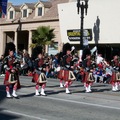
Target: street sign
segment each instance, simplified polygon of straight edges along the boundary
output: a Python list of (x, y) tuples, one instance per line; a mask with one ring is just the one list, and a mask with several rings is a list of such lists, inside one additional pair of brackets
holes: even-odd
[[(72, 41), (80, 41), (80, 37), (81, 33), (80, 35), (80, 29), (74, 29), (70, 30), (67, 30), (67, 35), (69, 40)], [(87, 39), (89, 41), (93, 40), (92, 39), (92, 29), (84, 29), (83, 32), (83, 39)]]

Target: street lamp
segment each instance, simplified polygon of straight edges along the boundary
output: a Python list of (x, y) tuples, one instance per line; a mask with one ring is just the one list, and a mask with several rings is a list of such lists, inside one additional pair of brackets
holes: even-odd
[(84, 20), (83, 22), (84, 18), (84, 14), (87, 15), (88, 4), (88, 0), (77, 0), (77, 9), (78, 15), (81, 11), (81, 17), (80, 15), (81, 20), (80, 33), (80, 61), (82, 61), (83, 45), (83, 28)]

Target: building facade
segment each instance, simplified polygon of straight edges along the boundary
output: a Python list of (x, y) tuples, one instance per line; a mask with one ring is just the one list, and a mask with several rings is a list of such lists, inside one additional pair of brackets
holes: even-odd
[[(96, 45), (100, 46), (103, 52), (105, 52), (105, 49), (107, 52), (111, 52), (107, 49), (111, 50), (114, 48), (120, 50), (120, 30), (119, 32), (120, 26), (120, 13), (119, 15), (120, 7), (120, 2), (119, 0), (113, 1), (115, 0), (89, 0), (88, 3), (88, 8), (87, 17), (85, 14), (84, 19), (84, 29), (91, 29), (92, 31), (92, 39), (89, 41), (88, 42), (90, 47), (92, 48)], [(70, 42), (70, 43), (75, 45), (77, 49), (80, 49), (80, 41), (75, 41), (77, 40), (70, 41), (67, 31), (70, 30), (75, 30), (80, 29), (80, 22), (81, 24), (80, 14), (77, 13), (77, 0), (71, 0), (71, 2), (67, 3), (62, 3), (58, 5), (59, 19), (60, 25), (61, 39), (63, 43)], [(74, 32), (69, 34), (72, 34), (72, 38), (74, 35), (74, 38), (77, 37), (76, 32)]]
[[(31, 56), (31, 50), (30, 45), (32, 42), (32, 32), (38, 28), (40, 26), (50, 26), (50, 27), (55, 29), (54, 31), (56, 38), (55, 36), (54, 42), (58, 44), (58, 46), (61, 46), (62, 45), (60, 36), (59, 21), (57, 6), (60, 3), (64, 3), (69, 1), (67, 0), (52, 0), (48, 1), (39, 1), (35, 3), (24, 3), (21, 5), (13, 5), (12, 3), (8, 3), (7, 10), (7, 14), (5, 18), (1, 18), (0, 21), (0, 45), (1, 49), (0, 50), (0, 54), (4, 54), (4, 50), (7, 42), (12, 42), (15, 44), (17, 52), (19, 49), (20, 51), (24, 49), (28, 50), (28, 51)], [(58, 48), (58, 51), (60, 51), (61, 47)]]
[[(79, 30), (81, 21), (80, 20), (80, 14), (77, 14), (77, 0), (48, 0), (50, 1), (42, 2), (44, 1), (39, 1), (35, 3), (24, 3), (21, 5), (13, 5), (12, 3), (8, 3), (7, 10), (7, 16), (4, 18), (0, 19), (0, 54), (3, 54), (7, 42), (14, 42), (16, 46), (16, 50), (20, 50), (20, 51), (24, 49), (28, 50), (28, 51), (31, 56), (31, 50), (30, 45), (32, 42), (32, 32), (38, 28), (40, 26), (50, 26), (50, 27), (55, 29), (54, 31), (56, 36), (54, 40), (55, 42), (58, 46), (58, 51), (61, 51), (62, 45), (67, 42), (68, 42), (75, 46), (78, 51), (80, 48), (80, 40), (76, 41), (70, 41), (69, 38), (67, 31), (70, 30)], [(116, 2), (113, 0), (89, 0), (88, 5), (89, 5), (88, 10), (88, 14), (84, 18), (84, 29), (89, 29), (92, 31), (91, 36), (91, 40), (88, 42), (90, 47), (92, 48), (96, 45), (101, 47), (103, 53), (108, 50), (112, 50), (114, 48), (120, 49), (120, 31), (119, 33), (120, 17), (119, 11), (120, 9), (120, 1), (116, 0)], [(77, 34), (75, 32), (73, 36)]]

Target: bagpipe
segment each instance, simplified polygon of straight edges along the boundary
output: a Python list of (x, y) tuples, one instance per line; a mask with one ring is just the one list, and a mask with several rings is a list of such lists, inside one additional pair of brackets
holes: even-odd
[(3, 59), (2, 63), (3, 61), (4, 68), (8, 67), (6, 65), (8, 61), (10, 62), (7, 64), (11, 64), (14, 68), (19, 69), (20, 69), (20, 64), (22, 60), (21, 57), (15, 56), (14, 55), (14, 60), (10, 60), (8, 59), (12, 59), (8, 56), (7, 56)]

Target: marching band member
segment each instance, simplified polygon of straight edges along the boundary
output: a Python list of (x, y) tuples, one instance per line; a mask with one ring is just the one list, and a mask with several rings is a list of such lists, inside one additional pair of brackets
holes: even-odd
[(118, 55), (116, 55), (118, 54), (114, 55), (113, 60), (111, 60), (111, 64), (113, 68), (112, 71), (112, 75), (110, 83), (111, 83), (112, 87), (112, 91), (118, 91), (118, 86), (120, 83), (120, 78), (119, 80), (120, 74), (120, 61), (118, 59)]
[(62, 72), (63, 74), (63, 52), (60, 52), (58, 56), (58, 64), (59, 64), (57, 68), (57, 72), (58, 76), (57, 76), (60, 80), (59, 79), (60, 84), (60, 88), (63, 88), (64, 87), (63, 82), (64, 82)]
[(71, 47), (69, 43), (65, 43), (67, 44), (64, 44), (63, 48), (63, 52), (65, 53), (63, 57), (63, 61), (62, 59), (63, 63), (62, 62), (63, 66), (63, 69), (61, 70), (60, 71), (58, 75), (58, 77), (60, 80), (60, 85), (62, 88), (62, 83), (63, 79), (65, 83), (64, 85), (66, 89), (66, 94), (70, 94), (69, 88), (70, 86), (76, 78), (75, 77), (72, 71), (73, 69), (73, 67), (71, 63), (72, 62)]
[[(35, 94), (36, 96), (43, 95), (41, 96), (46, 96), (45, 92), (43, 91), (45, 91), (46, 83), (46, 77), (45, 72), (44, 59), (42, 53), (42, 48), (40, 47), (36, 47), (35, 49), (34, 47), (33, 53), (34, 59), (36, 55), (36, 59), (34, 61), (34, 69), (32, 82), (35, 82), (36, 84), (36, 88), (35, 86), (36, 89)], [(39, 88), (41, 85), (41, 93), (39, 93)]]
[(91, 85), (92, 85), (94, 81), (93, 74), (92, 63), (90, 50), (86, 48), (84, 51), (84, 57), (86, 54), (86, 58), (84, 59), (83, 57), (83, 66), (85, 70), (84, 72), (84, 76), (83, 80), (85, 89), (87, 93), (91, 92)]
[[(19, 66), (20, 64), (18, 60), (17, 59), (14, 54), (15, 52), (15, 46), (14, 44), (10, 42), (11, 43), (7, 43), (5, 52), (4, 67), (6, 71), (5, 74), (4, 83), (6, 86), (6, 93), (7, 93), (6, 97), (8, 98), (12, 98), (13, 95), (14, 98), (18, 98), (18, 95), (16, 93), (17, 88), (20, 88), (19, 76), (18, 74), (19, 70)], [(10, 88), (11, 84), (13, 89), (12, 95), (12, 97), (10, 93)]]

